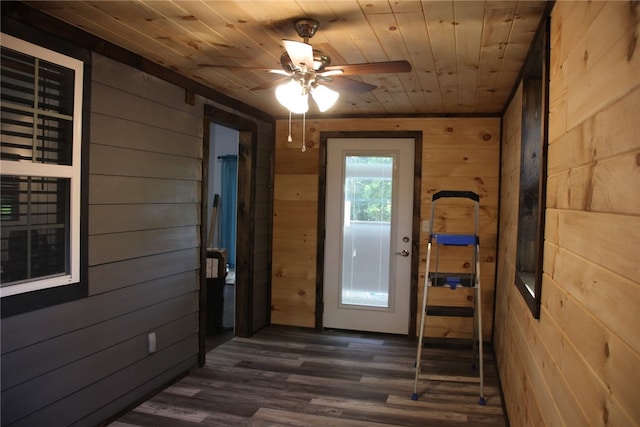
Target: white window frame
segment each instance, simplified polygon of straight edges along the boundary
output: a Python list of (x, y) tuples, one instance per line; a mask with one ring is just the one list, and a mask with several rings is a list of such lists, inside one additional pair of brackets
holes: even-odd
[(73, 122), (72, 126), (73, 140), (71, 165), (40, 164), (31, 162), (5, 161), (0, 160), (0, 168), (2, 175), (50, 177), (55, 178), (70, 178), (70, 193), (69, 255), (69, 271), (65, 274), (11, 284), (7, 284), (0, 288), (0, 298), (17, 294), (78, 283), (80, 279), (80, 229), (81, 207), (81, 157), (82, 135), (83, 67), (83, 62), (79, 60), (22, 40), (4, 33), (0, 33), (0, 44), (7, 48), (74, 70), (74, 87)]

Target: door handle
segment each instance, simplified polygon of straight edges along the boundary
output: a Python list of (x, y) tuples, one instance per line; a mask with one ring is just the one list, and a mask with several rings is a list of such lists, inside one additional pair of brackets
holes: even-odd
[(410, 253), (409, 251), (405, 249), (400, 252), (395, 252), (395, 255), (400, 255), (404, 257), (408, 257)]

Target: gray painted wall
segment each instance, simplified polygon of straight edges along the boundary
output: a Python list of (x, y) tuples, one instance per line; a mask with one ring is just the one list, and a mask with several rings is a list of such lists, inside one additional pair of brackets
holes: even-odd
[[(2, 343), (2, 425), (22, 426), (97, 425), (197, 364), (198, 340), (198, 303), (201, 218), (200, 214), (204, 100), (197, 95), (195, 105), (186, 105), (184, 90), (137, 70), (94, 54), (92, 82), (89, 211), (89, 298), (2, 319), (1, 325)], [(156, 332), (158, 351), (147, 355), (147, 335)], [(267, 265), (270, 243), (258, 263)], [(271, 125), (266, 125), (266, 141), (273, 141)], [(259, 282), (268, 289), (268, 274)], [(263, 267), (254, 270), (263, 275)]]

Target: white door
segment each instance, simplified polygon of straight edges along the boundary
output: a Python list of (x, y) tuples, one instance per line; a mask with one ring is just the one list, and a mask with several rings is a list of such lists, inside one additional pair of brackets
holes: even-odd
[(332, 328), (401, 334), (408, 334), (410, 297), (411, 252), (414, 158), (414, 140), (410, 138), (332, 138), (327, 141), (326, 214), (324, 282), (324, 303), (323, 326)]

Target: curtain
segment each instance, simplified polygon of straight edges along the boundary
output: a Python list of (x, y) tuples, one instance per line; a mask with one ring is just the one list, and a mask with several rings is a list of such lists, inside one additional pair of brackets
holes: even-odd
[(237, 155), (225, 155), (219, 157), (222, 163), (221, 175), (220, 218), (221, 225), (220, 238), (220, 246), (227, 249), (227, 262), (230, 268), (235, 268), (236, 248), (237, 186)]

